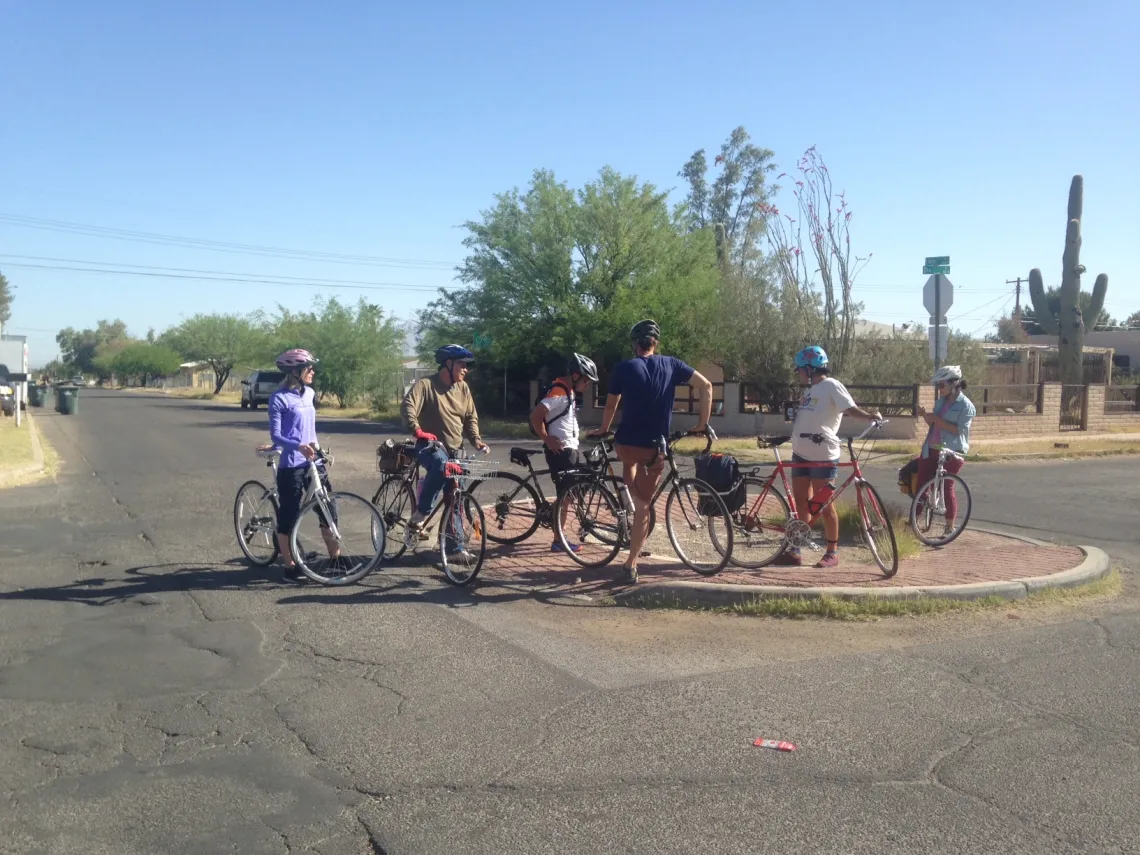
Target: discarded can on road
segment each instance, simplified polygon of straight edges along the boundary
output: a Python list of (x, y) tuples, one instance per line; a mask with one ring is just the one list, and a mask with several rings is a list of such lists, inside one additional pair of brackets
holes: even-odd
[(788, 752), (797, 750), (795, 744), (785, 741), (759, 738), (754, 741), (753, 746), (760, 747)]

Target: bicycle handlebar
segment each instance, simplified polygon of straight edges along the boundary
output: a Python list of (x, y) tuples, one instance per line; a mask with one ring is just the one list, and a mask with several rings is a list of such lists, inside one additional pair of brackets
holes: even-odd
[(703, 453), (708, 454), (711, 450), (713, 443), (717, 438), (715, 431), (711, 426), (707, 426), (703, 431), (679, 431), (675, 432), (669, 437), (668, 444), (671, 446), (681, 439), (686, 438), (703, 436), (706, 440), (706, 446)]

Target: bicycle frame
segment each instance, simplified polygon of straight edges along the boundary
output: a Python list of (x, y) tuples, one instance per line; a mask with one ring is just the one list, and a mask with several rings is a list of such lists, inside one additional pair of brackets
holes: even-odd
[[(301, 499), (299, 507), (303, 507), (310, 501), (316, 498), (329, 525), (329, 530), (337, 541), (340, 542), (340, 534), (330, 510), (329, 495), (324, 485), (320, 469), (317, 465), (318, 460), (326, 464), (326, 469), (331, 466), (334, 460), (331, 454), (322, 449), (318, 449), (316, 458), (308, 461), (308, 470), (309, 480)], [(280, 497), (277, 487), (277, 476), (281, 451), (277, 448), (257, 451), (259, 455), (267, 459), (267, 466), (273, 470), (274, 478), (269, 493), (279, 501)]]
[[(938, 447), (938, 460), (935, 472), (934, 502), (933, 513), (944, 513), (946, 509), (945, 488), (945, 479), (946, 473), (945, 464), (948, 459), (965, 460), (960, 454), (944, 447)], [(917, 502), (920, 496), (916, 495), (911, 502)]]
[(793, 489), (786, 473), (788, 469), (804, 467), (806, 464), (782, 460), (777, 446), (771, 447), (776, 460), (775, 470), (766, 479), (762, 490), (745, 515), (745, 519), (755, 517), (778, 476), (783, 484), (792, 518), (806, 523), (809, 527), (822, 518), (824, 510), (833, 504), (849, 485), (855, 482), (864, 480), (859, 459), (853, 450), (853, 442), (863, 440), (871, 431), (879, 428), (886, 422), (873, 422), (865, 431), (856, 437), (847, 437), (847, 447), (850, 459), (846, 462), (841, 461), (835, 464), (840, 468), (850, 468), (854, 470), (820, 508), (816, 513), (812, 514), (809, 506), (807, 519), (801, 517), (795, 501)]

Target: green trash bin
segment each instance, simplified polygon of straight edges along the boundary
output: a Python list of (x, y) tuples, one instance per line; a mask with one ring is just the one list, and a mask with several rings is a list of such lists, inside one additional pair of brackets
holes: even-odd
[(78, 413), (78, 395), (79, 387), (74, 385), (57, 386), (57, 397), (59, 404), (59, 412), (64, 415), (74, 415)]
[(33, 385), (29, 387), (29, 400), (31, 405), (38, 408), (44, 406), (45, 400), (46, 387)]

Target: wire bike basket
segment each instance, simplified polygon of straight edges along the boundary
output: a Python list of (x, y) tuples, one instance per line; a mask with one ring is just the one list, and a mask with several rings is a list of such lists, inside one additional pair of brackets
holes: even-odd
[(457, 477), (461, 489), (467, 490), (472, 483), (495, 477), (498, 473), (500, 464), (495, 461), (478, 460), (469, 458), (449, 461), (462, 467), (463, 473)]

